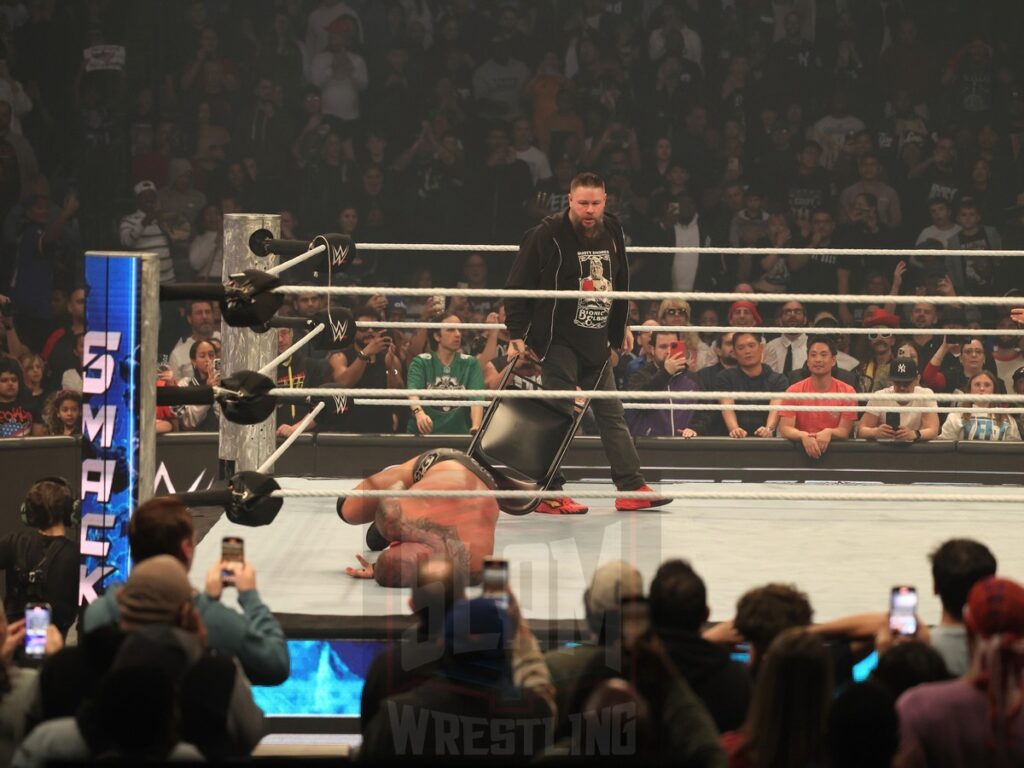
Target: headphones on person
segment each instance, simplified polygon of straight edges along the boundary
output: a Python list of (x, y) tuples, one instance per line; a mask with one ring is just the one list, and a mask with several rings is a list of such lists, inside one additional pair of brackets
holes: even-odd
[[(65, 526), (77, 525), (81, 518), (81, 500), (75, 497), (75, 493), (67, 480), (59, 476), (46, 476), (38, 480), (33, 484), (33, 488), (43, 482), (52, 482), (62, 487), (67, 492), (57, 511), (61, 520)], [(41, 529), (49, 527), (56, 516), (40, 505), (29, 501), (27, 495), (20, 506), (20, 517), (23, 524), (36, 528)]]

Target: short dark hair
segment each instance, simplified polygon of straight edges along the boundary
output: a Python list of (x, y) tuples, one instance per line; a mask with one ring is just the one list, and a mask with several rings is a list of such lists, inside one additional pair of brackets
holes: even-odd
[(377, 310), (367, 302), (358, 306), (355, 310), (352, 316), (355, 320), (361, 317), (371, 317), (377, 320), (382, 320), (382, 313)]
[(657, 346), (657, 337), (660, 335), (671, 335), (676, 337), (678, 341), (680, 336), (679, 332), (673, 331), (656, 331), (651, 333), (647, 343), (653, 348)]
[[(440, 338), (440, 332), (445, 329), (435, 328), (430, 331), (429, 339), (428, 339), (431, 350), (435, 351), (439, 348)], [(441, 322), (445, 322), (452, 318), (461, 319), (456, 315), (449, 313), (444, 315), (438, 320)]]
[(570, 184), (570, 192), (575, 190), (578, 187), (584, 187), (605, 189), (605, 182), (601, 176), (592, 172), (580, 172), (572, 180)]
[(734, 623), (736, 630), (753, 645), (760, 659), (774, 639), (786, 629), (810, 625), (813, 615), (813, 610), (806, 594), (798, 590), (795, 586), (777, 583), (772, 583), (748, 591), (738, 601)]
[(665, 561), (659, 568), (650, 586), (649, 599), (650, 620), (655, 630), (662, 629), (690, 631), (698, 631), (706, 617), (707, 603), (705, 583), (688, 562), (680, 559)]
[(762, 343), (764, 339), (762, 335), (753, 331), (747, 330), (739, 330), (734, 332), (733, 341), (734, 347), (740, 336), (752, 336), (758, 344)]
[(917, 641), (896, 644), (880, 655), (877, 666), (871, 675), (871, 679), (885, 686), (895, 699), (907, 690), (921, 684), (948, 680), (951, 676), (944, 660), (935, 648), (928, 644)]
[(974, 584), (982, 579), (995, 575), (997, 571), (996, 559), (990, 550), (982, 543), (969, 539), (952, 539), (945, 542), (930, 555), (934, 587), (939, 596), (945, 611), (953, 618), (959, 621), (963, 619), (963, 609), (970, 591)]
[(204, 304), (209, 305), (212, 311), (212, 302), (206, 299), (202, 299), (198, 300), (191, 300), (187, 302), (186, 311), (186, 315), (191, 315), (193, 310), (194, 306), (198, 304)]
[(191, 512), (176, 496), (166, 496), (151, 499), (138, 507), (131, 519), (128, 530), (130, 550), (133, 564), (161, 554), (171, 555), (186, 565), (181, 547), (182, 540), (192, 537), (194, 530)]
[(190, 360), (196, 360), (196, 356), (200, 345), (205, 344), (209, 344), (216, 352), (216, 347), (211, 339), (200, 339), (200, 340), (193, 342), (189, 350), (189, 356)]
[(24, 507), (28, 524), (33, 527), (41, 529), (46, 529), (64, 521), (65, 512), (74, 502), (73, 490), (65, 483), (52, 479), (44, 479), (36, 482), (30, 487), (24, 499)]
[(0, 374), (6, 373), (10, 373), (17, 376), (19, 385), (19, 393), (23, 383), (23, 372), (20, 365), (15, 359), (0, 357)]
[(809, 337), (807, 343), (807, 349), (809, 352), (813, 345), (818, 344), (825, 344), (833, 356), (836, 356), (838, 352), (837, 342), (835, 336), (831, 334), (816, 334)]

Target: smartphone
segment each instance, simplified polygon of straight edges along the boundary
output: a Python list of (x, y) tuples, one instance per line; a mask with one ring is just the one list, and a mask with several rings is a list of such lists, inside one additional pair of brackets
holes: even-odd
[(898, 412), (886, 412), (885, 417), (885, 423), (894, 430), (898, 430), (900, 426), (900, 418), (901, 414)]
[(47, 632), (51, 619), (51, 606), (46, 603), (27, 603), (25, 610), (25, 625), (26, 629), (25, 642), (25, 652), (28, 657), (34, 659), (41, 659), (45, 651)]
[(679, 356), (686, 357), (686, 341), (679, 340), (672, 342), (670, 354), (673, 358)]
[(482, 595), (487, 598), (492, 599), (502, 604), (504, 608), (508, 608), (508, 561), (501, 558), (485, 558), (483, 568), (483, 588)]
[[(241, 537), (231, 536), (226, 536), (222, 538), (221, 562), (236, 562), (240, 563), (244, 562), (244, 541)], [(227, 584), (234, 584), (234, 573), (228, 569), (222, 569), (221, 574), (222, 583)]]
[(169, 355), (165, 354), (160, 356), (158, 364), (158, 372), (165, 372), (171, 370), (171, 366), (169, 360)]
[(213, 368), (219, 377), (222, 371), (222, 359), (218, 357), (213, 359)]
[(436, 313), (444, 313), (446, 306), (446, 297), (443, 295), (436, 295), (430, 298), (433, 303), (435, 308)]
[(918, 596), (914, 586), (903, 586), (894, 586), (891, 591), (890, 600), (889, 627), (891, 632), (895, 635), (913, 636), (917, 633), (917, 623), (916, 612), (918, 604)]

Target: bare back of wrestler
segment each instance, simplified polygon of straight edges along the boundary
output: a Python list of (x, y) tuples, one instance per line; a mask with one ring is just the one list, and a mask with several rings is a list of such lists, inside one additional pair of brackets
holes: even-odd
[[(436, 554), (446, 554), (468, 571), (470, 583), (477, 583), (481, 578), (484, 559), (493, 553), (495, 528), (499, 509), (494, 497), (484, 496), (477, 498), (345, 498), (338, 506), (338, 514), (344, 521), (356, 525), (374, 521), (380, 533), (391, 543), (373, 564), (356, 554), (362, 568), (347, 568), (346, 573), (356, 578), (374, 578), (381, 586), (401, 587), (414, 585), (419, 561)], [(384, 469), (357, 485), (356, 490), (412, 489), (419, 490), (488, 491), (488, 486), (481, 478), (456, 461), (440, 460), (428, 467), (417, 481), (413, 477), (420, 456), (401, 464)]]

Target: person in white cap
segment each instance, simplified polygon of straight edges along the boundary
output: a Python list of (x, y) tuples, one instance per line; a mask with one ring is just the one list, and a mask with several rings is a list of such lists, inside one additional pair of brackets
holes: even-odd
[(160, 260), (160, 283), (166, 284), (175, 282), (175, 275), (168, 236), (163, 230), (159, 216), (159, 203), (156, 185), (151, 181), (145, 180), (137, 183), (134, 188), (138, 210), (123, 217), (120, 223), (120, 242), (127, 249), (156, 253)]

